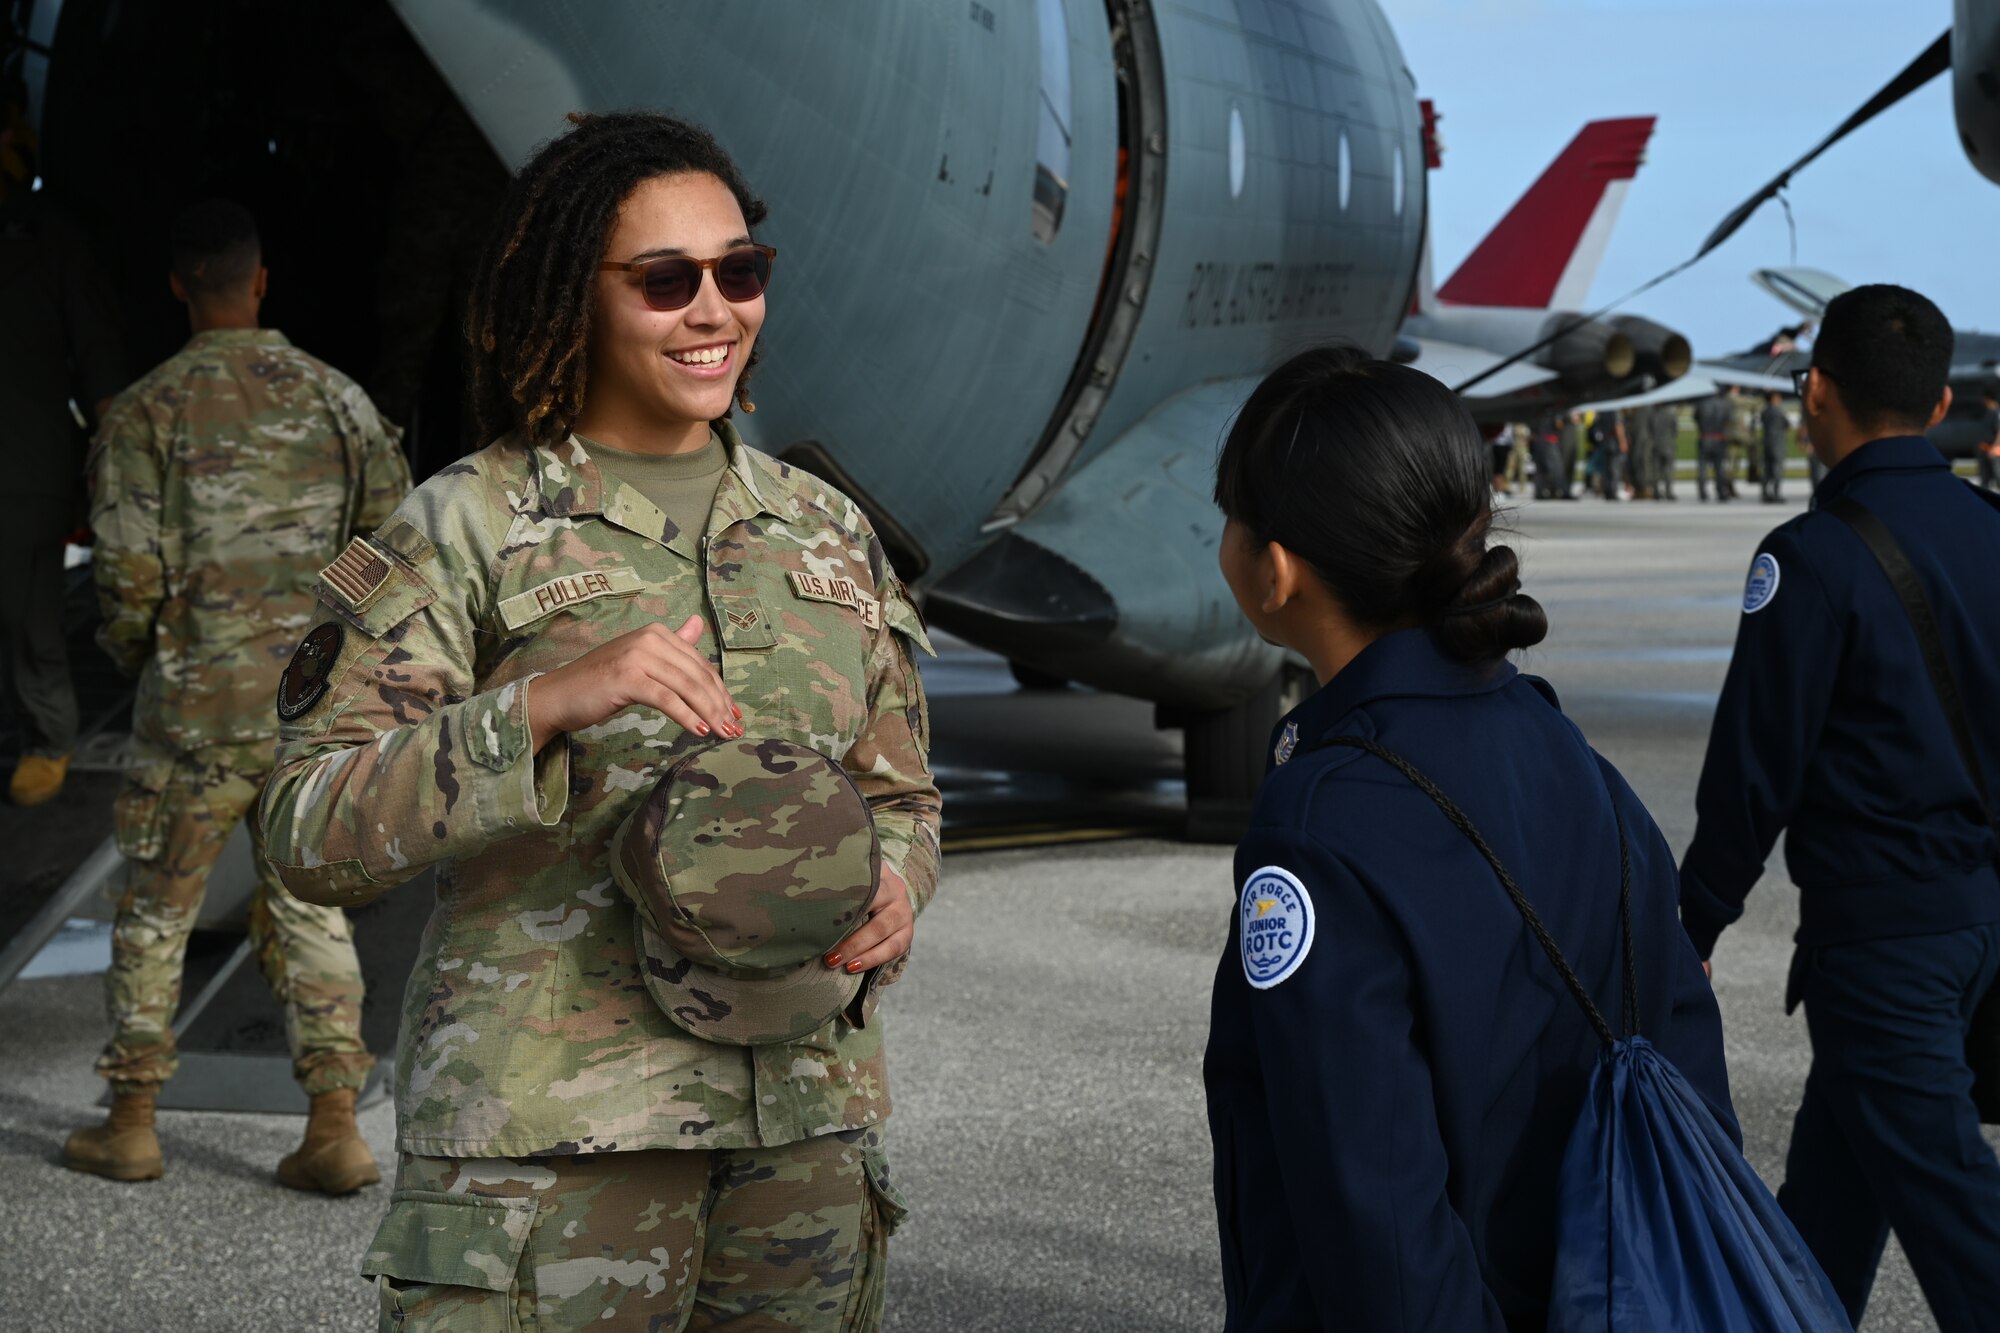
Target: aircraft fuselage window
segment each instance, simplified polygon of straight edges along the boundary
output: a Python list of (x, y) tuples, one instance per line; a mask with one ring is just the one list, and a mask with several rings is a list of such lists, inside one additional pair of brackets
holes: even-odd
[(1392, 205), (1394, 214), (1399, 217), (1403, 214), (1405, 191), (1405, 166), (1402, 151), (1396, 151), (1392, 159)]
[(1040, 91), (1037, 139), (1037, 163), (1030, 221), (1034, 236), (1044, 244), (1052, 241), (1061, 223), (1067, 194), (1070, 165), (1072, 93), (1069, 39), (1064, 0), (1036, 0), (1040, 55)]
[(1336, 147), (1337, 202), (1340, 209), (1345, 212), (1349, 206), (1352, 184), (1352, 168), (1351, 153), (1347, 134), (1343, 129), (1339, 135)]
[(1232, 104), (1230, 111), (1228, 137), (1228, 167), (1231, 198), (1240, 197), (1244, 183), (1247, 163), (1247, 148), (1244, 124), (1240, 106)]

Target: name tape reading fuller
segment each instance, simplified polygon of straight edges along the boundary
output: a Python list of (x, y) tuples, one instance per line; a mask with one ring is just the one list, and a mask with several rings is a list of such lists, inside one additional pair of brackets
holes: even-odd
[(504, 624), (511, 630), (566, 606), (603, 597), (635, 593), (647, 585), (634, 569), (627, 567), (587, 571), (558, 577), (502, 600), (499, 604)]

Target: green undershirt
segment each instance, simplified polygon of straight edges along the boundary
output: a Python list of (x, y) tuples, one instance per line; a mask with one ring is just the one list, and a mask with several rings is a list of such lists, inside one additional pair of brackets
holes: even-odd
[(718, 434), (712, 431), (706, 444), (693, 452), (663, 455), (630, 453), (581, 437), (590, 457), (618, 481), (635, 489), (666, 515), (679, 531), (691, 533), (698, 539), (706, 534), (706, 526), (722, 476), (728, 465), (727, 452)]

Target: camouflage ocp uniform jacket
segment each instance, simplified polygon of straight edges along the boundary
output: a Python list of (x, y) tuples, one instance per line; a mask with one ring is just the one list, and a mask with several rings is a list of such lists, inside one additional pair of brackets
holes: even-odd
[(649, 622), (675, 627), (697, 612), (708, 625), (699, 646), (718, 666), (749, 732), (807, 744), (840, 761), (873, 808), (885, 862), (901, 873), (919, 910), (936, 889), (939, 800), (926, 759), (925, 703), (911, 648), (930, 649), (920, 622), (863, 516), (832, 488), (750, 449), (722, 422), (729, 455), (705, 538), (679, 530), (640, 493), (602, 472), (574, 437), (553, 448), (502, 440), (421, 485), (389, 525), (349, 548), (322, 583), (324, 659), (288, 671), (279, 767), (261, 806), (268, 853), (288, 888), (306, 901), (352, 906), (436, 865), (437, 899), (405, 997), (397, 1093), (400, 1149), (425, 1156), (514, 1156), (618, 1150), (771, 1146), (880, 1121), (890, 1108), (879, 1022), (841, 1017), (797, 1043), (753, 1048), (707, 1043), (673, 1024), (652, 1002), (638, 972), (633, 911), (608, 868), (610, 836), (677, 755), (703, 742), (651, 708), (634, 707), (532, 752), (526, 705), (536, 677)]
[(197, 333), (186, 346), (115, 399), (95, 439), (91, 460), (94, 572), (102, 618), (97, 640), (122, 670), (139, 677), (134, 733), (155, 754), (275, 740), (271, 693), (300, 636), (316, 619), (314, 590), (319, 571), (354, 535), (384, 523), (411, 488), (397, 430), (385, 423), (358, 384), (292, 345), (276, 330), (232, 329)]

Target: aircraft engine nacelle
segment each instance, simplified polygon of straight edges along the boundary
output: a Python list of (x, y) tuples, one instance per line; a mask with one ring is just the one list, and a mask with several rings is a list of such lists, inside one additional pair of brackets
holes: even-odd
[(1637, 363), (1637, 353), (1631, 338), (1607, 322), (1596, 320), (1583, 320), (1575, 312), (1556, 312), (1543, 324), (1541, 336), (1545, 337), (1561, 328), (1569, 326), (1566, 332), (1536, 357), (1538, 363), (1556, 372), (1567, 386), (1577, 387), (1622, 381), (1632, 374)]
[(1624, 315), (1611, 319), (1612, 326), (1630, 342), (1636, 352), (1636, 369), (1642, 374), (1651, 377), (1656, 385), (1675, 380), (1686, 374), (1693, 362), (1691, 347), (1687, 338), (1676, 331), (1644, 317)]

